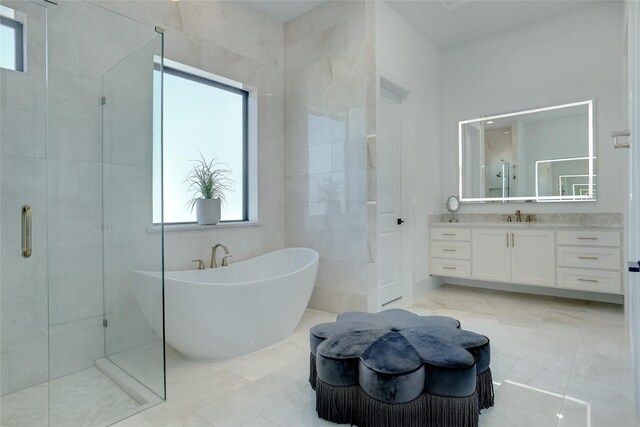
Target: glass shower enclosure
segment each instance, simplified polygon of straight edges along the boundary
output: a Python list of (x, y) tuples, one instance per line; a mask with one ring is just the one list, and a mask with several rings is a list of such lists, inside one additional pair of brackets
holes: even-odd
[[(152, 224), (152, 172), (155, 146), (161, 148), (161, 91), (154, 94), (153, 69), (163, 65), (163, 33), (151, 24), (139, 22), (87, 1), (70, 1), (57, 4), (23, 0), (0, 0), (0, 57), (10, 48), (21, 47), (22, 70), (1, 59), (0, 79), (0, 425), (37, 427), (42, 426), (106, 426), (162, 401), (165, 397), (164, 341), (145, 320), (136, 300), (132, 270), (163, 271), (163, 228)], [(4, 29), (13, 26), (19, 29), (20, 47)], [(161, 296), (156, 309), (163, 311)], [(162, 294), (161, 278), (157, 288)]]

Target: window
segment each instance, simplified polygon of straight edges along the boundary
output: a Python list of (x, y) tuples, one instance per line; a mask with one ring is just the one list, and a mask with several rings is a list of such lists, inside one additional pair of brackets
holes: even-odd
[(24, 62), (24, 16), (19, 12), (5, 6), (0, 6), (0, 67), (7, 69), (21, 72), (25, 71)]
[[(163, 125), (164, 223), (189, 223), (196, 222), (196, 212), (186, 205), (193, 196), (184, 180), (201, 154), (208, 161), (215, 157), (217, 162), (226, 164), (232, 172), (230, 177), (233, 181), (233, 191), (225, 193), (227, 203), (222, 206), (221, 221), (244, 221), (248, 220), (247, 203), (247, 117), (248, 92), (243, 90), (202, 76), (205, 72), (191, 73), (165, 66), (163, 79)], [(154, 199), (159, 201), (159, 168), (154, 167)], [(161, 223), (159, 204), (154, 202), (154, 223)], [(155, 88), (159, 89), (160, 71), (155, 71)]]

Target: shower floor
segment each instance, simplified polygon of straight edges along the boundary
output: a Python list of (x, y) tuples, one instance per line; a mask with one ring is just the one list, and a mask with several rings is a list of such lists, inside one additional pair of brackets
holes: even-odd
[(93, 367), (58, 379), (0, 397), (0, 405), (2, 409), (0, 426), (23, 427), (47, 427), (48, 393), (46, 389), (50, 388), (51, 410), (51, 419), (50, 426), (54, 427), (85, 426), (95, 426), (108, 425), (124, 417), (139, 411), (141, 406), (100, 371)]

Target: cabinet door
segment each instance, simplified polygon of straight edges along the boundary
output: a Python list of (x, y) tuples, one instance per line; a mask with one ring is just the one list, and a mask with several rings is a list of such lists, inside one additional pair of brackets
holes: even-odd
[(472, 278), (482, 280), (505, 282), (510, 281), (509, 242), (510, 235), (507, 229), (474, 229), (472, 232)]
[(511, 278), (514, 283), (526, 284), (540, 286), (555, 287), (555, 240), (553, 231), (527, 230), (512, 231), (511, 250)]

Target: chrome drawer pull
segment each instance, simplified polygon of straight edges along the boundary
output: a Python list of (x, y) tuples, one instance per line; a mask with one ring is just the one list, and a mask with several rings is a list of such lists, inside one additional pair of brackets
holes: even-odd
[(456, 252), (456, 249), (443, 249), (444, 252)]
[(452, 270), (456, 270), (456, 268), (454, 267), (443, 266), (443, 269)]
[(592, 279), (585, 279), (579, 278), (576, 280), (583, 282), (599, 283), (598, 282), (598, 280)]
[(598, 260), (598, 257), (588, 256), (578, 256), (579, 259), (588, 260)]
[(443, 233), (443, 236), (454, 236), (457, 234), (453, 233)]
[(597, 237), (577, 237), (577, 240), (597, 240)]

